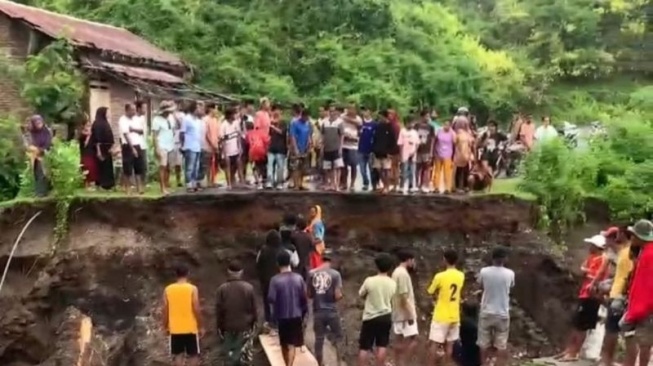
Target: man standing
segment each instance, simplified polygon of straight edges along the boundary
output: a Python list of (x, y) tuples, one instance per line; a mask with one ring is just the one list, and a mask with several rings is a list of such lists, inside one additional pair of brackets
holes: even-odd
[(266, 188), (270, 189), (273, 188), (279, 189), (283, 188), (285, 178), (285, 174), (288, 150), (288, 129), (286, 124), (282, 122), (282, 109), (278, 106), (274, 106), (272, 110), (272, 116), (270, 130), (270, 142), (267, 155), (267, 177)]
[[(376, 127), (376, 123), (371, 116), (371, 112), (368, 108), (362, 107), (363, 123), (360, 130), (358, 148), (360, 172), (363, 180), (363, 191), (368, 191), (372, 182), (374, 182), (373, 178), (371, 182), (371, 176), (375, 174), (371, 164), (372, 160), (372, 152), (374, 133)], [(376, 184), (372, 184), (373, 188)]]
[(510, 290), (514, 285), (515, 276), (514, 272), (504, 266), (507, 255), (506, 249), (499, 247), (492, 252), (492, 265), (481, 269), (478, 280), (483, 289), (478, 330), (478, 345), (481, 351), (481, 360), (483, 365), (488, 365), (490, 359), (489, 350), (492, 346), (497, 351), (495, 366), (507, 365), (507, 344), (509, 336), (510, 318), (509, 313), (509, 300)]
[(253, 355), (252, 350), (254, 336), (254, 327), (257, 321), (257, 310), (254, 289), (250, 283), (242, 279), (243, 269), (239, 262), (234, 261), (228, 265), (228, 280), (218, 288), (216, 298), (216, 328), (222, 341), (222, 351), (227, 366), (243, 366), (251, 364)]
[(244, 150), (242, 135), (236, 112), (232, 107), (225, 112), (225, 121), (220, 125), (221, 130), (220, 131), (222, 154), (225, 161), (225, 172), (228, 190), (229, 189), (233, 188), (235, 183), (235, 175), (237, 175), (241, 184), (243, 181), (244, 177), (240, 168), (242, 164), (242, 161), (240, 157), (246, 150)]
[(154, 137), (154, 143), (155, 153), (158, 160), (159, 172), (159, 183), (162, 194), (167, 194), (170, 182), (170, 166), (174, 159), (175, 144), (174, 139), (174, 126), (170, 121), (169, 116), (175, 111), (175, 104), (169, 101), (164, 101), (160, 103), (157, 115), (153, 118), (152, 125), (152, 130)]
[(432, 343), (430, 352), (431, 364), (436, 363), (438, 359), (444, 356), (446, 362), (452, 363), (453, 344), (459, 339), (460, 329), (460, 313), (461, 295), (464, 283), (465, 276), (463, 272), (459, 271), (456, 267), (458, 256), (457, 252), (452, 249), (449, 249), (444, 252), (445, 270), (436, 274), (428, 288), (427, 293), (435, 298), (437, 298), (434, 311), (430, 330), (429, 339)]
[(205, 162), (207, 175), (208, 175), (207, 184), (211, 187), (216, 186), (215, 178), (219, 170), (220, 162), (219, 148), (220, 132), (220, 122), (218, 112), (214, 103), (208, 103), (206, 107), (206, 114), (205, 118), (206, 128), (206, 139), (208, 150), (206, 158), (209, 160)]
[(204, 333), (202, 326), (198, 291), (197, 287), (192, 284), (188, 281), (188, 277), (189, 271), (187, 267), (180, 265), (175, 269), (177, 279), (175, 283), (167, 286), (164, 291), (163, 302), (164, 300), (163, 319), (164, 329), (169, 333), (169, 346), (174, 366), (182, 366), (185, 364), (191, 366), (198, 366), (200, 361), (199, 357), (200, 353), (199, 339)]
[(347, 189), (347, 185), (348, 171), (349, 173), (349, 190), (352, 191), (354, 190), (358, 166), (358, 155), (359, 133), (360, 128), (363, 122), (357, 111), (355, 103), (350, 103), (347, 108), (345, 113), (341, 116), (343, 127), (343, 132), (342, 155), (344, 166), (341, 173), (340, 182), (341, 189), (345, 190)]
[(142, 147), (144, 144), (144, 129), (140, 119), (136, 118), (136, 110), (133, 104), (129, 103), (125, 105), (125, 114), (119, 120), (119, 126), (122, 149), (121, 149), (123, 168), (123, 186), (128, 195), (131, 191), (131, 178), (133, 177), (137, 191), (142, 194), (144, 190), (142, 178), (145, 169), (144, 165), (145, 161), (143, 156), (146, 152)]
[(341, 118), (338, 111), (334, 106), (330, 106), (329, 113), (329, 119), (322, 124), (323, 148), (323, 168), (325, 171), (327, 182), (326, 186), (332, 190), (339, 191), (340, 187), (340, 173), (344, 165), (342, 157), (342, 147), (344, 132)]
[(433, 154), (435, 139), (435, 130), (429, 122), (430, 120), (430, 115), (428, 110), (424, 110), (420, 113), (420, 117), (416, 125), (416, 129), (419, 136), (419, 144), (417, 150), (417, 160), (416, 185), (422, 192), (427, 193), (431, 190), (429, 188), (431, 181), (431, 171), (433, 159)]
[(300, 274), (306, 281), (308, 278), (308, 273), (310, 265), (310, 256), (314, 249), (313, 236), (306, 230), (308, 226), (307, 220), (302, 216), (298, 216), (296, 223), (296, 229), (291, 236), (291, 242), (297, 251), (299, 262), (298, 266), (296, 268), (296, 272)]
[(377, 366), (385, 366), (392, 322), (392, 301), (396, 293), (397, 285), (389, 275), (392, 269), (394, 260), (389, 254), (381, 253), (375, 259), (375, 264), (377, 268), (377, 274), (366, 278), (359, 290), (359, 296), (365, 300), (359, 342), (358, 366), (366, 366), (371, 352), (376, 348), (375, 357)]
[(200, 187), (200, 160), (202, 148), (202, 141), (205, 140), (205, 129), (201, 119), (204, 107), (203, 104), (192, 101), (188, 104), (187, 113), (184, 117), (183, 124), (180, 137), (185, 155), (185, 179), (188, 192), (196, 192)]
[(305, 172), (309, 164), (309, 153), (312, 149), (311, 142), (312, 127), (311, 127), (309, 114), (307, 110), (302, 110), (300, 118), (292, 121), (291, 123), (289, 132), (290, 146), (290, 162), (293, 180), (293, 187), (298, 190), (304, 190), (303, 183)]
[(315, 344), (314, 348), (315, 356), (319, 366), (323, 366), (323, 349), (325, 337), (330, 335), (329, 339), (335, 348), (339, 365), (342, 359), (341, 353), (344, 349), (343, 340), (343, 335), (338, 311), (336, 303), (343, 298), (342, 287), (342, 278), (339, 272), (331, 267), (331, 259), (327, 256), (323, 256), (323, 265), (313, 270), (309, 274), (309, 283), (308, 294), (309, 298), (313, 300), (313, 322), (315, 337)]
[(417, 344), (418, 327), (417, 322), (415, 298), (411, 277), (409, 273), (409, 269), (413, 269), (415, 265), (415, 259), (413, 254), (402, 249), (397, 255), (401, 264), (392, 272), (392, 278), (395, 282), (397, 287), (396, 294), (394, 299), (392, 316), (394, 332), (398, 337), (397, 343), (395, 346), (395, 360), (397, 366), (407, 366), (412, 365), (410, 359)]
[(389, 112), (385, 110), (380, 113), (379, 117), (380, 121), (374, 130), (373, 142), (372, 147), (372, 152), (374, 156), (373, 164), (373, 168), (379, 172), (380, 180), (383, 186), (382, 193), (388, 192), (390, 185), (390, 174), (392, 167), (392, 154), (394, 149), (397, 145), (398, 136), (395, 132), (389, 120)]
[(147, 118), (146, 114), (145, 109), (146, 104), (140, 100), (135, 103), (136, 113), (134, 118), (137, 122), (137, 125), (141, 127), (143, 139), (141, 148), (144, 152), (143, 157), (143, 171), (141, 175), (141, 180), (144, 186), (148, 185), (147, 184), (148, 154), (148, 141), (149, 137), (148, 130)]
[[(639, 345), (639, 353), (640, 365), (648, 365), (650, 358), (650, 351), (653, 344), (653, 295), (651, 291), (653, 287), (653, 244), (653, 222), (646, 220), (641, 220), (627, 230), (633, 235), (631, 246), (637, 248), (641, 248), (635, 268), (629, 293), (627, 310), (621, 323), (621, 329), (625, 331), (631, 330), (634, 326), (634, 341)], [(634, 366), (636, 360), (632, 359), (627, 359), (623, 366)]]
[(272, 308), (271, 316), (276, 322), (278, 326), (279, 341), (282, 349), (283, 356), (286, 366), (292, 366), (295, 362), (296, 348), (304, 346), (303, 326), (308, 310), (308, 303), (306, 295), (306, 285), (303, 279), (299, 274), (292, 272), (291, 267), (291, 257), (287, 252), (283, 251), (278, 254), (277, 261), (280, 273), (274, 276), (271, 281), (268, 296), (268, 300)]

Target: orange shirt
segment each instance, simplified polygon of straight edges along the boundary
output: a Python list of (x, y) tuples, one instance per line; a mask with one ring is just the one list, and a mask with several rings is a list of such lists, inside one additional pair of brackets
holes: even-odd
[(220, 125), (218, 119), (215, 117), (210, 116), (206, 116), (205, 119), (207, 128), (206, 135), (206, 139), (214, 146), (218, 146), (219, 139)]
[[(601, 253), (602, 254), (591, 254), (586, 260), (583, 265), (589, 271), (585, 274), (585, 278), (582, 283), (579, 295), (580, 299), (588, 298), (592, 297), (590, 285), (592, 282), (592, 278), (596, 277), (601, 269), (605, 260), (607, 260), (605, 256)], [(605, 278), (597, 279), (597, 283), (603, 279)]]
[(520, 127), (519, 136), (520, 140), (530, 149), (533, 145), (534, 138), (535, 132), (535, 124), (531, 122), (532, 123), (523, 122)]
[(265, 134), (269, 135), (271, 122), (271, 117), (269, 112), (263, 110), (259, 110), (255, 115), (254, 120), (254, 125), (255, 129), (262, 130)]

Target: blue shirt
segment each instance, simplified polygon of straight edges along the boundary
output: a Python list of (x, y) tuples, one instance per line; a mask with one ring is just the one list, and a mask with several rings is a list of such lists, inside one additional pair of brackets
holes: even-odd
[(311, 128), (310, 124), (306, 121), (298, 120), (294, 120), (291, 122), (289, 134), (293, 138), (297, 147), (299, 154), (307, 154), (311, 135)]
[(271, 308), (271, 315), (274, 320), (301, 318), (307, 314), (308, 310), (308, 302), (306, 296), (306, 285), (301, 275), (293, 272), (284, 272), (276, 275), (272, 278), (269, 287), (268, 298)]
[(169, 152), (173, 151), (175, 147), (174, 132), (173, 126), (171, 122), (166, 118), (162, 116), (155, 116), (152, 122), (152, 131), (155, 135), (157, 142), (158, 149), (164, 152)]
[(181, 131), (184, 135), (184, 141), (183, 150), (187, 150), (193, 152), (201, 152), (203, 126), (201, 120), (195, 116), (191, 114), (186, 114), (183, 119), (183, 125)]
[(374, 121), (367, 121), (363, 123), (360, 131), (359, 140), (358, 151), (363, 154), (368, 154), (372, 153), (373, 141), (374, 133), (377, 123)]

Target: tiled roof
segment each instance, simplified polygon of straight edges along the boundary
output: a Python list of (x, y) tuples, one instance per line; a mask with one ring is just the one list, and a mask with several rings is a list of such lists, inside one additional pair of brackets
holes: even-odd
[(87, 47), (116, 53), (120, 55), (135, 58), (145, 59), (177, 66), (185, 66), (179, 57), (158, 48), (142, 38), (124, 29), (71, 17), (41, 9), (27, 6), (4, 0), (0, 0), (0, 12), (13, 19), (24, 21), (31, 27), (53, 38), (61, 37), (67, 39), (76, 46)]

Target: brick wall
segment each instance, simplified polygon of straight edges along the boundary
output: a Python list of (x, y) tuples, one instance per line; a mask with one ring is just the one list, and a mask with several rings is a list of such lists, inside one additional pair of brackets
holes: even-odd
[[(27, 55), (27, 51), (29, 40), (30, 29), (18, 21), (14, 21), (3, 14), (0, 14), (0, 55), (3, 59), (0, 62), (23, 62)], [(0, 117), (10, 115), (15, 115), (20, 118), (23, 118), (30, 114), (29, 106), (21, 99), (18, 87), (10, 77), (3, 73), (0, 76)]]

